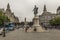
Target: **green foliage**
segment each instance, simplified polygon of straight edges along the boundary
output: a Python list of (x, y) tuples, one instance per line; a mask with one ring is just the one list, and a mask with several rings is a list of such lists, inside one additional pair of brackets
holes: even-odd
[(3, 21), (8, 22), (9, 21), (8, 17), (4, 15), (2, 11), (0, 11), (0, 25), (1, 25), (5, 22)]
[(55, 26), (60, 25), (60, 16), (58, 16), (49, 21), (49, 23), (53, 26)]

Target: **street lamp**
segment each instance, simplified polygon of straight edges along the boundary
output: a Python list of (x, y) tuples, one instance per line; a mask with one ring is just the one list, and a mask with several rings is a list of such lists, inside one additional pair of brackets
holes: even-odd
[[(5, 20), (6, 22), (6, 18), (3, 22), (4, 27), (3, 28), (3, 37), (5, 37), (6, 36), (5, 31), (5, 24), (6, 24)], [(5, 12), (4, 15), (5, 17)]]
[(3, 37), (7, 36), (5, 34), (5, 22), (4, 22), (3, 33)]

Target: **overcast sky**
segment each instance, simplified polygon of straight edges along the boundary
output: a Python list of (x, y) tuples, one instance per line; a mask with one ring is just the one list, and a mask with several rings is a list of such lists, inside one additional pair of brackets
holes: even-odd
[(43, 11), (44, 4), (46, 4), (47, 9), (49, 12), (56, 13), (56, 9), (57, 9), (59, 5), (60, 7), (60, 0), (0, 0), (0, 8), (4, 8), (6, 10), (7, 5), (9, 2), (10, 6), (11, 9), (13, 13), (14, 12), (15, 15), (19, 17), (20, 21), (24, 21), (25, 16), (27, 19), (27, 21), (31, 21), (34, 15), (32, 9), (33, 11), (34, 5), (38, 5), (36, 6), (39, 7), (38, 14), (41, 14)]

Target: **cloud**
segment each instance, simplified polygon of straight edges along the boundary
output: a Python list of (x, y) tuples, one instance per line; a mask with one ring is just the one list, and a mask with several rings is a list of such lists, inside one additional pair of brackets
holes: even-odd
[(53, 12), (55, 13), (58, 6), (60, 6), (60, 0), (0, 0), (0, 8), (2, 8), (6, 9), (7, 5), (7, 3), (9, 3), (11, 8), (12, 12), (14, 12), (17, 17), (18, 15), (19, 19), (20, 19), (20, 16), (22, 20), (21, 19), (20, 21), (22, 21), (23, 20), (24, 22), (23, 18), (24, 19), (26, 16), (28, 21), (29, 19), (29, 21), (32, 20), (32, 19), (34, 15), (32, 9), (33, 11), (34, 5), (38, 5), (36, 6), (40, 8), (39, 9), (38, 11), (40, 15), (43, 11), (44, 4), (46, 4), (47, 8), (48, 11)]

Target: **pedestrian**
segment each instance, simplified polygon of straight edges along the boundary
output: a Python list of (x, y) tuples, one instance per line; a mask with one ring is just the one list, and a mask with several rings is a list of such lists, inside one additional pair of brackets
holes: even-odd
[(25, 29), (25, 31), (26, 33), (29, 28), (28, 25)]

